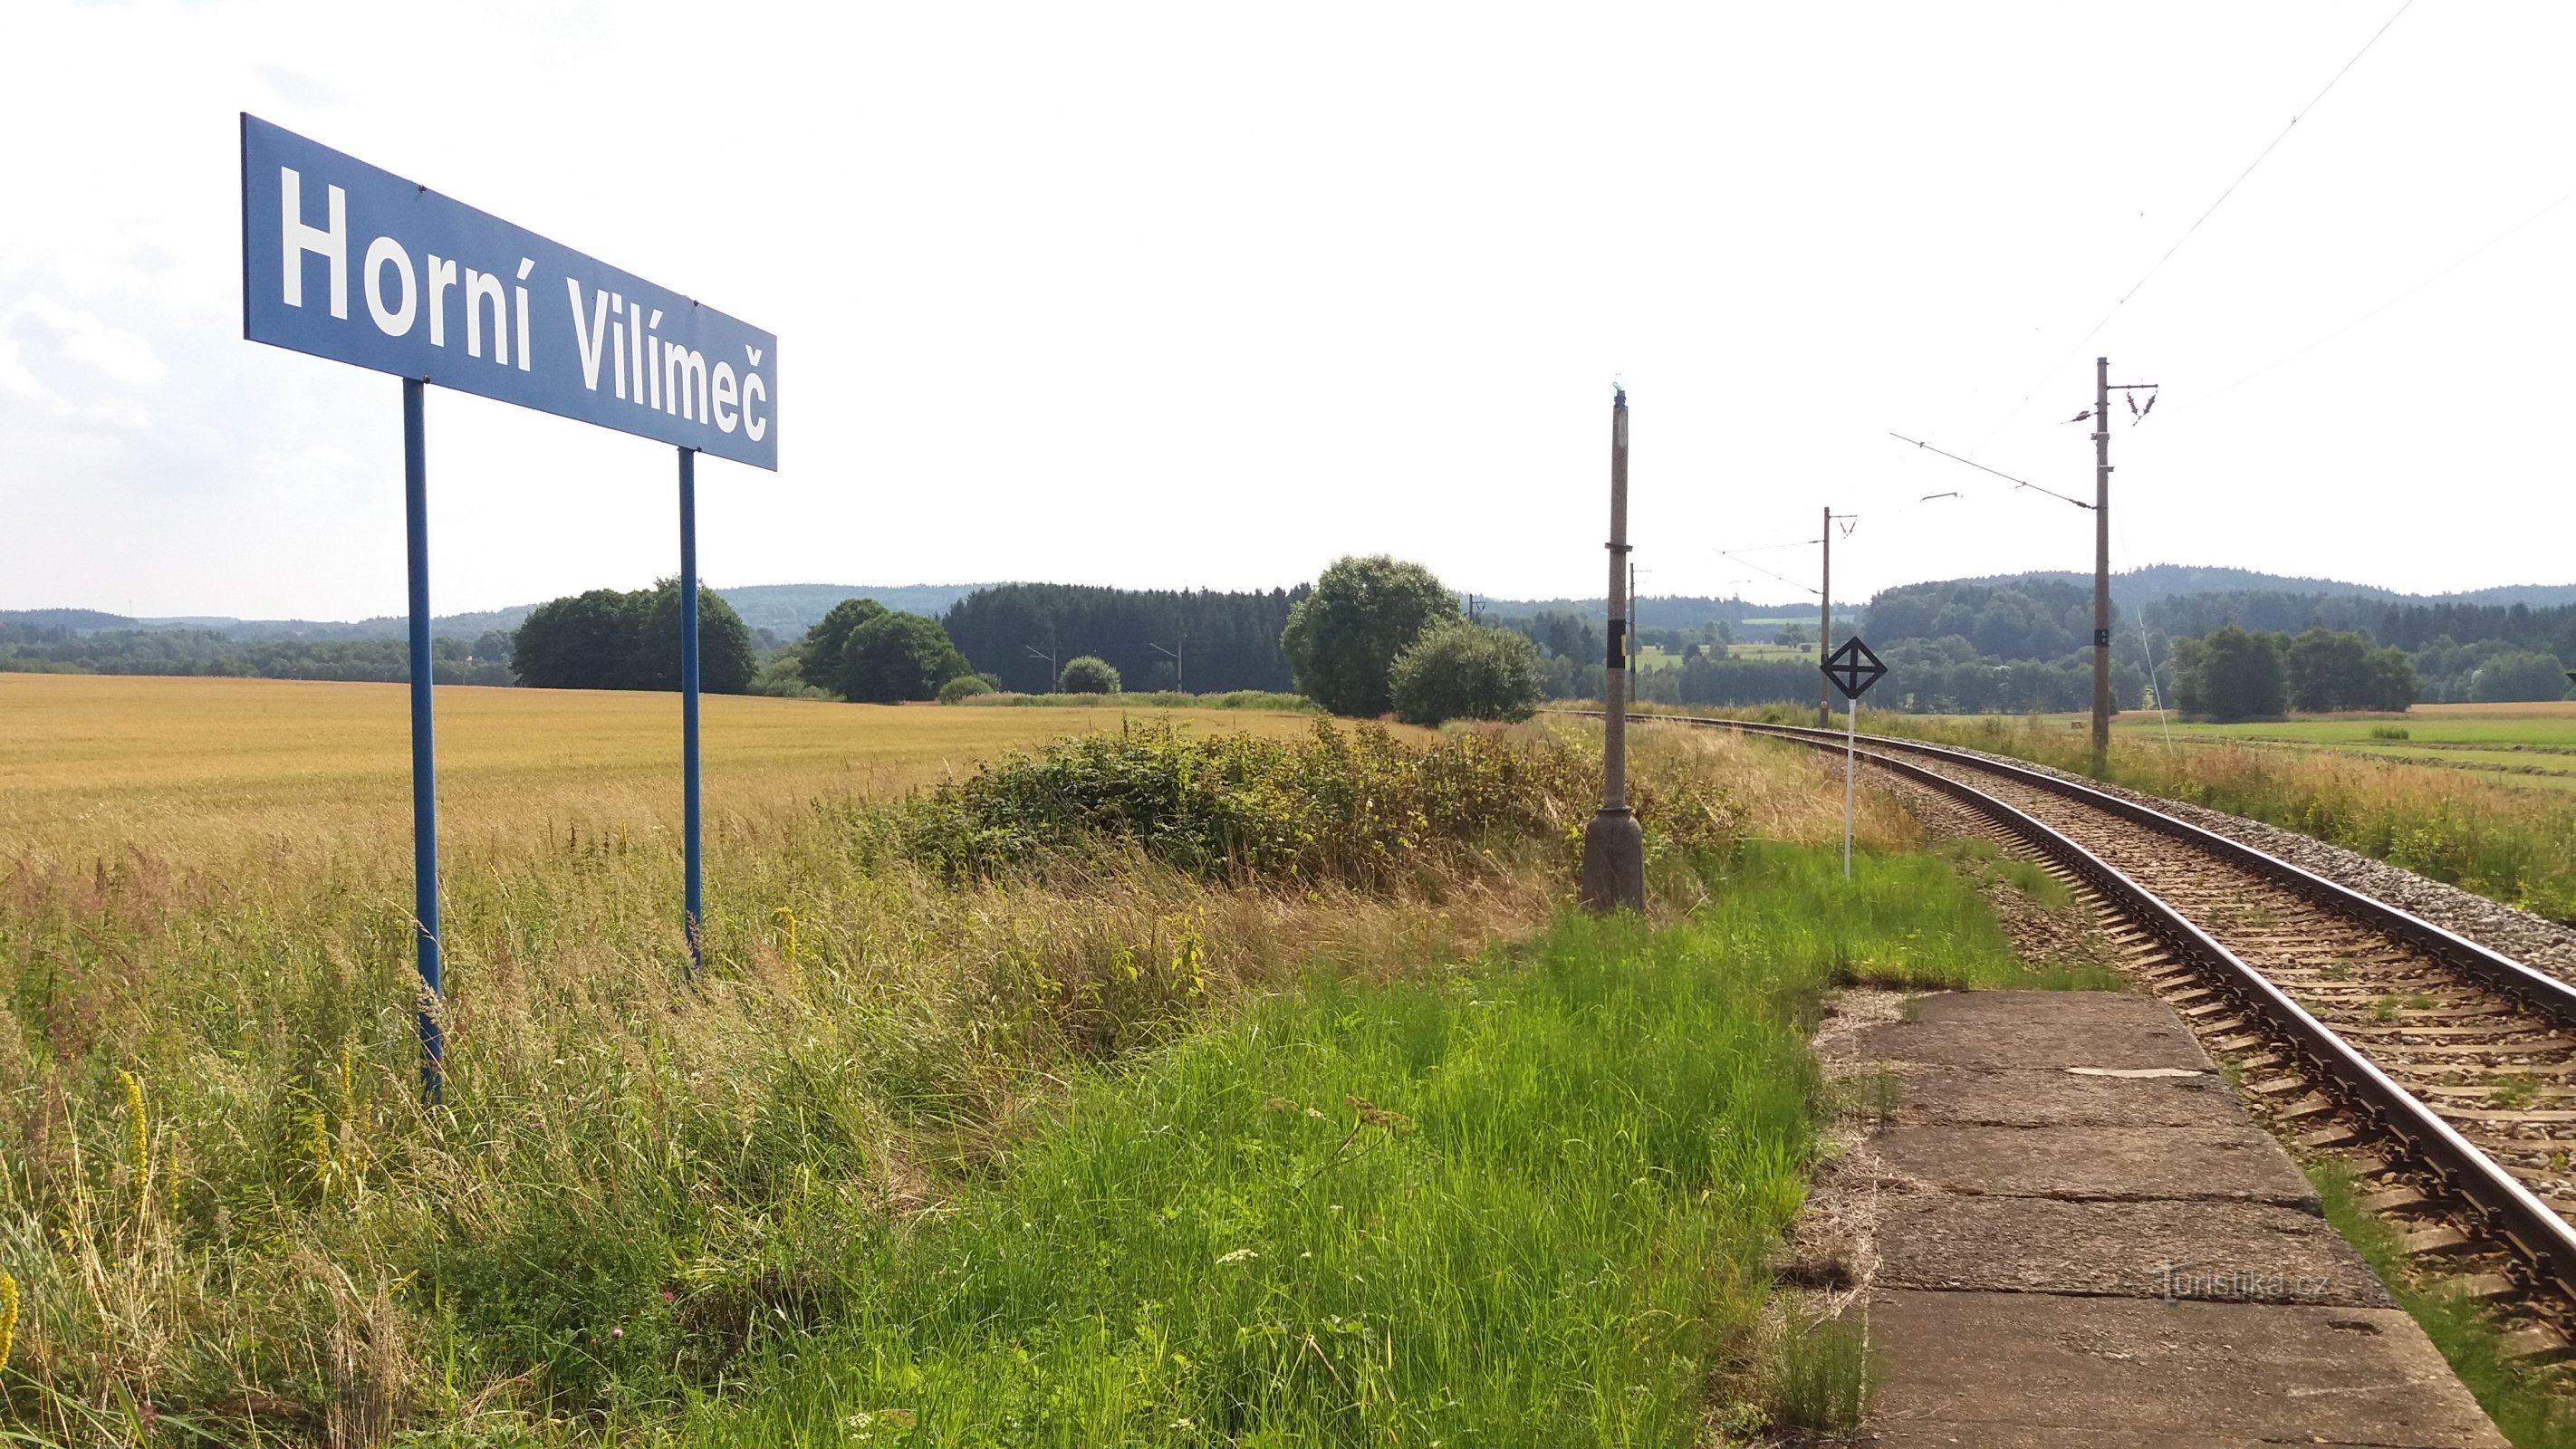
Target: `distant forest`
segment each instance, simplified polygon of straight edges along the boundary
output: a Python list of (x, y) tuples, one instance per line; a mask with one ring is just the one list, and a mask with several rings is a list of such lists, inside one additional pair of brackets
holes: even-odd
[[(0, 671), (18, 672), (247, 677), (400, 683), (409, 679), (408, 643), (402, 639), (318, 640), (282, 638), (236, 640), (216, 631), (189, 629), (125, 630), (85, 633), (63, 625), (0, 619)], [(517, 682), (510, 668), (510, 635), (490, 630), (474, 641), (448, 637), (432, 639), (433, 678), (443, 684), (508, 685)]]
[[(2424, 702), (2559, 696), (2547, 687), (2562, 662), (2576, 664), (2576, 602), (2532, 605), (2568, 591), (2529, 587), (2435, 599), (2325, 580), (2295, 580), (2234, 570), (2156, 566), (2115, 577), (2114, 694), (2123, 709), (2200, 697), (2176, 667), (2204, 657), (2191, 644), (2230, 624), (2290, 649), (2295, 637), (2317, 631), (2406, 655), (2411, 682), (2379, 663), (2374, 688), (2335, 697), (2385, 701), (2400, 682)], [(1279, 635), (1306, 586), (1258, 591), (1160, 591), (1018, 583), (873, 590), (802, 584), (722, 591), (750, 623), (761, 669), (754, 690), (795, 672), (776, 669), (812, 618), (841, 598), (864, 596), (938, 618), (973, 668), (1010, 690), (1045, 693), (1063, 663), (1089, 653), (1115, 665), (1129, 689), (1287, 690), (1293, 687)], [(2062, 573), (1904, 585), (1837, 612), (1833, 641), (1860, 631), (1894, 671), (1872, 698), (1883, 707), (1946, 712), (2077, 710), (2090, 701), (2091, 580)], [(89, 610), (0, 611), (0, 670), (399, 681), (408, 677), (404, 642), (375, 619), (356, 626), (269, 621), (144, 622)], [(1814, 662), (1741, 647), (1815, 632), (1811, 609), (1726, 598), (1660, 597), (1639, 600), (1636, 642), (1681, 661), (1641, 676), (1642, 698), (1711, 707), (1814, 697)], [(1468, 597), (1483, 621), (1525, 633), (1538, 645), (1550, 695), (1598, 698), (1605, 667), (1601, 600), (1507, 601)], [(434, 650), (440, 683), (517, 684), (510, 627), (462, 631), (484, 620), (523, 620), (523, 608), (443, 619)], [(2327, 658), (2313, 640), (2304, 658)]]
[(1289, 691), (1295, 687), (1280, 641), (1289, 610), (1309, 593), (1309, 586), (1245, 592), (1191, 591), (1137, 591), (1077, 585), (1006, 584), (978, 590), (955, 603), (941, 619), (951, 639), (977, 671), (994, 677), (1005, 690), (1047, 693), (1063, 663), (1084, 654), (1100, 657), (1116, 668), (1128, 689), (1184, 688), (1194, 693), (1252, 690)]

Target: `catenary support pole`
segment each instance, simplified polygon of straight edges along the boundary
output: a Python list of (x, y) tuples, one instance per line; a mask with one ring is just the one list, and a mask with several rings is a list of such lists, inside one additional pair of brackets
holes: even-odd
[(1626, 800), (1626, 663), (1628, 616), (1626, 579), (1627, 534), (1628, 410), (1623, 389), (1614, 394), (1607, 604), (1608, 629), (1604, 696), (1605, 759), (1603, 804), (1585, 828), (1580, 895), (1587, 910), (1604, 913), (1620, 908), (1643, 910), (1642, 832)]
[(679, 448), (678, 463), (681, 562), (679, 584), (683, 733), (685, 902), (684, 921), (692, 976), (703, 967), (703, 875), (700, 740), (700, 673), (698, 583), (695, 517), (695, 449)]
[(1829, 684), (1821, 668), (1831, 651), (1831, 618), (1830, 563), (1833, 520), (1830, 504), (1823, 505), (1821, 526), (1822, 560), (1820, 583), (1820, 625), (1817, 649), (1819, 661), (1819, 697), (1817, 728), (1828, 728), (1830, 707)]
[(2111, 626), (2109, 576), (2110, 536), (2108, 491), (2112, 467), (2109, 460), (2107, 357), (2097, 358), (2097, 395), (2094, 407), (2097, 484), (2095, 507), (2096, 522), (2091, 753), (2093, 775), (2098, 779), (2105, 774), (2111, 709), (2110, 660)]
[(425, 443), (425, 382), (407, 377), (402, 384), (408, 579), (408, 651), (412, 757), (416, 943), (419, 984), (417, 1020), (424, 1098), (434, 1104), (443, 1099), (444, 1055), (442, 1016), (443, 974), (441, 955), (430, 599), (429, 595)]

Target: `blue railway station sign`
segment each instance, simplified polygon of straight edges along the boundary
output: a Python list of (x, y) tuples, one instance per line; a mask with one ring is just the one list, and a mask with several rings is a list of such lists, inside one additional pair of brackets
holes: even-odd
[(409, 605), (408, 627), (415, 856), (415, 935), (422, 994), (418, 1020), (425, 1096), (440, 1098), (445, 1077), (444, 980), (438, 859), (428, 553), (426, 389), (435, 384), (665, 442), (677, 449), (680, 627), (684, 841), (683, 927), (691, 972), (702, 966), (704, 921), (695, 487), (700, 452), (773, 471), (777, 468), (777, 338), (731, 316), (245, 113), (241, 117), (244, 338), (401, 377)]
[(777, 468), (778, 341), (770, 333), (403, 178), (247, 114), (241, 116), (245, 338), (580, 420), (765, 469)]

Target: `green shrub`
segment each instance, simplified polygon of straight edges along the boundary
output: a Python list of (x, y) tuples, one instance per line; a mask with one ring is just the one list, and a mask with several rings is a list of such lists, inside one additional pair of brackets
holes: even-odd
[(1528, 718), (1542, 700), (1543, 686), (1536, 648), (1530, 637), (1520, 632), (1459, 622), (1428, 629), (1396, 658), (1390, 674), (1390, 695), (1396, 717), (1406, 723), (1433, 727), (1453, 718), (1516, 721)]
[(993, 693), (995, 686), (981, 675), (964, 674), (956, 677), (941, 686), (936, 697), (940, 704), (956, 704), (973, 696)]
[(1083, 655), (1070, 660), (1059, 675), (1058, 688), (1066, 694), (1118, 694), (1121, 690), (1121, 676), (1116, 668), (1097, 656)]
[(2378, 725), (2370, 728), (2369, 735), (2373, 740), (2404, 741), (2411, 739), (2411, 732), (2406, 727), (2398, 726)]
[[(1490, 735), (1462, 734), (1419, 748), (1396, 741), (1381, 725), (1365, 724), (1347, 734), (1320, 719), (1311, 738), (1297, 743), (1236, 734), (1201, 741), (1162, 729), (1080, 737), (992, 762), (913, 801), (904, 833), (909, 853), (956, 876), (982, 874), (1044, 856), (1094, 853), (1105, 840), (1130, 842), (1154, 859), (1199, 876), (1289, 878), (1381, 886), (1497, 839), (1539, 837), (1563, 848), (1578, 832), (1599, 789), (1598, 758), (1555, 738), (1518, 745)], [(1733, 843), (1741, 810), (1714, 782), (1684, 777), (1668, 793), (1632, 788), (1632, 800), (1657, 851), (1688, 851)]]

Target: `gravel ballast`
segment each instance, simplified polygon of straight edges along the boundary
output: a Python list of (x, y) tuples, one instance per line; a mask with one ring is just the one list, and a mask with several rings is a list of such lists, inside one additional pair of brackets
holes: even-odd
[[(1959, 746), (1942, 745), (1961, 754), (2037, 772), (2090, 787), (2163, 813), (2288, 861), (2325, 878), (2361, 892), (2561, 979), (2576, 981), (2576, 930), (2490, 899), (2297, 832), (2230, 814), (2101, 782), (2025, 760)], [(1892, 738), (1890, 743), (1930, 743)]]

